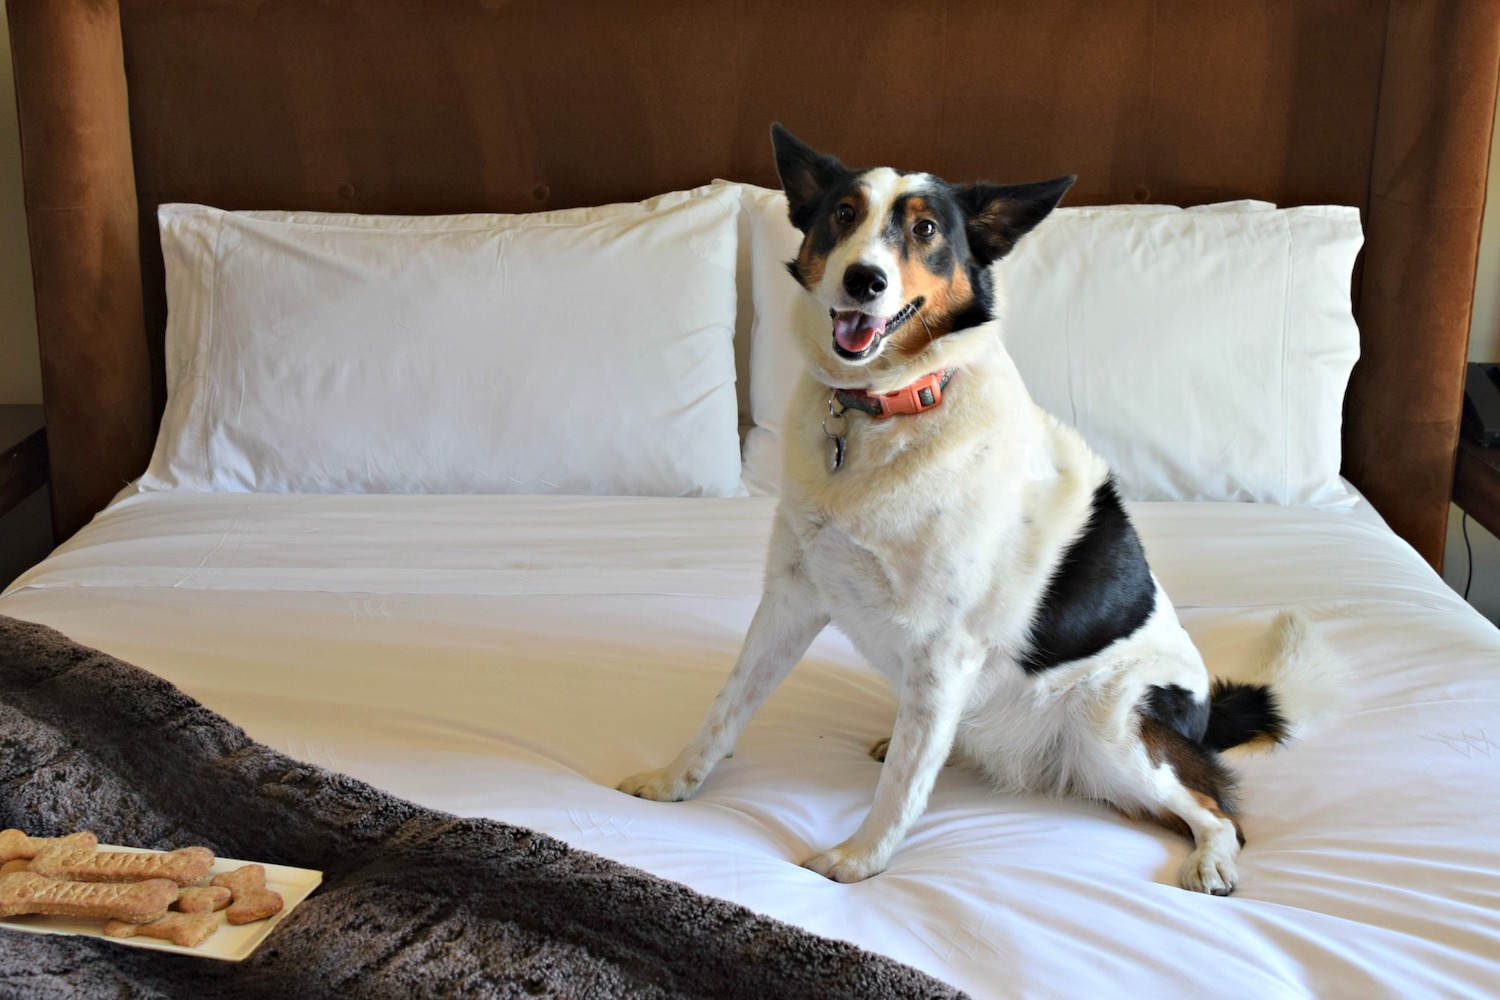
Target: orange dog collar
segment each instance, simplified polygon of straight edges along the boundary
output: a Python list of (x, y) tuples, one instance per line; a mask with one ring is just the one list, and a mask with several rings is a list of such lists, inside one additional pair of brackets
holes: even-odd
[(926, 375), (907, 386), (889, 393), (873, 394), (863, 390), (836, 389), (834, 395), (842, 407), (862, 410), (879, 420), (899, 415), (911, 415), (933, 408), (941, 403), (943, 391), (955, 372), (954, 367)]

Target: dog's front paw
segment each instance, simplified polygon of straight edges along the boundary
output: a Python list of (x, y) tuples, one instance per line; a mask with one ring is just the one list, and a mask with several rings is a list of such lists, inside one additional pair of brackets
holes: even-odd
[(661, 801), (680, 801), (688, 797), (697, 789), (699, 782), (690, 782), (683, 777), (675, 775), (668, 767), (636, 774), (625, 779), (617, 786), (619, 790), (640, 798)]
[(801, 865), (836, 882), (849, 883), (861, 881), (884, 870), (886, 859), (866, 851), (861, 851), (851, 847), (846, 843), (805, 860)]
[(1200, 848), (1193, 851), (1184, 863), (1179, 874), (1180, 885), (1187, 889), (1227, 897), (1238, 885), (1237, 865), (1234, 857), (1209, 848)]

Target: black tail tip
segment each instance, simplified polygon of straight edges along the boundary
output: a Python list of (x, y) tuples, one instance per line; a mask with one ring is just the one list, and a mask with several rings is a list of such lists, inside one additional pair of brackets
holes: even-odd
[(1252, 743), (1281, 744), (1290, 738), (1290, 724), (1278, 707), (1274, 692), (1264, 685), (1215, 680), (1211, 689), (1208, 727), (1203, 739), (1203, 745), (1217, 751)]

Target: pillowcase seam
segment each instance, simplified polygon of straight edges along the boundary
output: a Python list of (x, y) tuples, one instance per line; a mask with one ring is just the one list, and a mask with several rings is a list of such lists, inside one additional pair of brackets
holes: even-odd
[[(204, 393), (217, 395), (218, 388), (207, 379), (209, 363), (218, 341), (216, 326), (219, 282), (220, 252), (225, 225), (226, 214), (221, 211), (218, 215), (213, 250), (213, 266), (211, 278), (207, 328), (203, 346), (198, 355), (199, 361), (197, 378), (204, 383)], [(200, 421), (200, 430), (204, 469), (217, 469), (211, 460), (210, 449), (210, 429), (207, 419)]]

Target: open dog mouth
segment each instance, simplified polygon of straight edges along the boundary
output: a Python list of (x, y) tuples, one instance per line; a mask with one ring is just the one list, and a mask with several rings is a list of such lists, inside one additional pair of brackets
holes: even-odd
[(834, 351), (840, 358), (851, 361), (867, 359), (877, 352), (884, 338), (914, 317), (924, 302), (921, 296), (904, 305), (896, 314), (888, 318), (881, 318), (857, 311), (829, 311), (833, 324)]

